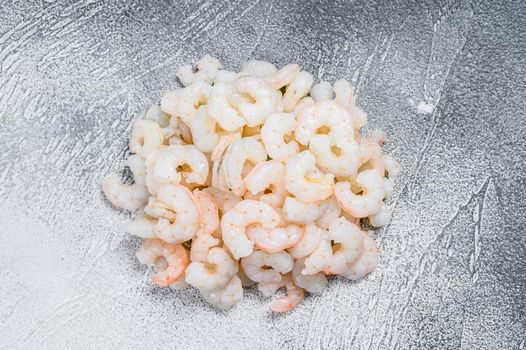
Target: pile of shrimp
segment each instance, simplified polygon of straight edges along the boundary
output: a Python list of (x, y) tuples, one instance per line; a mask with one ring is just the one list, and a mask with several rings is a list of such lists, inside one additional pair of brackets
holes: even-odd
[(399, 162), (382, 152), (385, 135), (377, 130), (367, 135), (360, 132), (367, 122), (367, 116), (357, 105), (352, 85), (345, 79), (314, 84), (313, 76), (293, 63), (278, 69), (269, 62), (254, 60), (244, 63), (239, 72), (225, 71), (217, 59), (206, 55), (193, 68), (190, 64), (179, 69), (177, 76), (184, 87), (164, 93), (159, 104), (142, 111), (133, 125), (129, 142), (130, 155), (126, 162), (133, 175), (134, 183), (123, 183), (117, 174), (111, 174), (102, 180), (103, 193), (114, 206), (134, 212), (134, 219), (126, 225), (127, 232), (145, 239), (136, 254), (138, 260), (152, 269), (152, 283), (179, 290), (191, 286), (196, 287), (206, 301), (220, 309), (228, 309), (241, 300), (244, 286), (255, 285), (264, 296), (270, 297), (281, 288), (285, 288), (284, 296), (276, 297), (270, 306), (273, 312), (287, 312), (302, 302), (305, 292), (320, 293), (327, 284), (327, 276), (340, 275), (351, 280), (360, 279), (375, 269), (380, 259), (376, 243), (362, 226), (379, 227), (390, 222), (391, 211), (385, 202), (400, 171)]

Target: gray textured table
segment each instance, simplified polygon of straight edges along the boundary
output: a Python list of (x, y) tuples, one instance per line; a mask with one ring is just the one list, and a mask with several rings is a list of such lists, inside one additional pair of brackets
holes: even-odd
[[(221, 2), (210, 1), (159, 2), (78, 1), (65, 4), (54, 1), (1, 2), (0, 7), (0, 223), (0, 345), (2, 349), (216, 348), (317, 349), (381, 349), (404, 348), (522, 349), (526, 348), (526, 232), (525, 166), (526, 146), (526, 5), (521, 1), (369, 1), (288, 3), (259, 1)], [(356, 283), (335, 279), (321, 295), (308, 297), (293, 313), (276, 316), (269, 313), (269, 302), (253, 290), (247, 290), (241, 303), (229, 312), (218, 312), (205, 304), (194, 290), (176, 292), (154, 287), (133, 255), (139, 241), (124, 234), (121, 227), (130, 215), (113, 209), (102, 197), (99, 182), (106, 173), (122, 168), (133, 113), (158, 100), (162, 92), (176, 85), (175, 74), (178, 65), (194, 61), (207, 52), (220, 58), (231, 70), (250, 57), (270, 60), (279, 66), (296, 61), (320, 79), (331, 81), (346, 76), (358, 87), (359, 103), (369, 114), (371, 128), (380, 128), (388, 132), (387, 148), (404, 166), (392, 199), (395, 209), (391, 224), (375, 233), (381, 249), (381, 264), (375, 273)]]

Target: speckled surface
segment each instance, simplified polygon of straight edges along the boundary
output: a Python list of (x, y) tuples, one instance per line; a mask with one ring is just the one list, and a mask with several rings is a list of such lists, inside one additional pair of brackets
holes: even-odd
[[(231, 2), (206, 0), (163, 2), (40, 1), (2, 2), (0, 6), (0, 292), (0, 349), (230, 348), (305, 349), (522, 349), (526, 348), (526, 182), (526, 4), (521, 1), (407, 1), (289, 2), (245, 1)], [(320, 79), (350, 78), (358, 88), (358, 103), (369, 113), (370, 127), (388, 131), (387, 149), (403, 164), (403, 173), (393, 195), (394, 214), (390, 226), (375, 232), (381, 249), (381, 264), (375, 273), (356, 283), (335, 279), (321, 295), (308, 297), (293, 313), (277, 316), (269, 313), (269, 302), (253, 290), (247, 290), (240, 305), (225, 313), (209, 308), (194, 290), (175, 292), (151, 286), (145, 269), (132, 257), (139, 241), (124, 234), (121, 227), (130, 215), (113, 209), (102, 197), (99, 182), (106, 173), (123, 168), (127, 138), (134, 112), (158, 100), (162, 92), (176, 85), (175, 74), (178, 65), (194, 61), (206, 53), (219, 57), (232, 70), (251, 56), (281, 64), (298, 62)]]

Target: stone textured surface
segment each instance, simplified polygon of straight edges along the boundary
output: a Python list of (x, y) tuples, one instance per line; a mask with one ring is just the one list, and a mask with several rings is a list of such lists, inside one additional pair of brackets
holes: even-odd
[[(0, 280), (0, 349), (218, 348), (315, 349), (432, 349), (524, 349), (526, 345), (526, 181), (526, 7), (524, 1), (367, 1), (146, 1), (2, 1), (0, 5)], [(296, 61), (320, 79), (331, 81), (344, 76), (358, 87), (359, 103), (369, 113), (370, 127), (387, 131), (389, 141), (386, 148), (403, 164), (403, 173), (391, 201), (396, 208), (390, 226), (376, 232), (382, 259), (377, 271), (356, 284), (335, 278), (321, 295), (311, 295), (292, 314), (274, 315), (269, 312), (269, 300), (248, 289), (241, 304), (226, 313), (209, 308), (194, 290), (175, 292), (151, 286), (147, 272), (132, 256), (140, 241), (123, 234), (122, 225), (130, 215), (111, 208), (100, 192), (100, 179), (110, 171), (121, 169), (126, 155), (126, 142), (134, 112), (158, 100), (162, 92), (176, 85), (175, 74), (178, 65), (195, 61), (207, 52), (220, 58), (232, 70), (249, 57), (270, 60), (279, 66)]]

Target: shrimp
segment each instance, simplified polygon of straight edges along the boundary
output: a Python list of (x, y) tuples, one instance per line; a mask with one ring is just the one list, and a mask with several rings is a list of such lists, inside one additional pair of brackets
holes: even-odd
[(340, 217), (331, 224), (329, 230), (329, 237), (331, 241), (335, 242), (335, 246), (333, 248), (333, 256), (326, 272), (332, 274), (340, 274), (344, 272), (347, 266), (355, 262), (362, 254), (364, 247), (364, 243), (363, 234), (359, 227), (342, 217)]
[(176, 215), (171, 209), (168, 205), (159, 200), (154, 197), (149, 197), (148, 203), (144, 209), (144, 213), (149, 216), (153, 218), (164, 218), (173, 223), (176, 219)]
[(152, 277), (153, 282), (160, 286), (167, 286), (177, 281), (184, 273), (189, 262), (188, 253), (184, 246), (177, 244), (172, 244), (164, 242), (158, 239), (145, 239), (136, 253), (137, 258), (141, 263), (156, 269), (155, 273)]
[(203, 235), (195, 237), (192, 242), (190, 253), (190, 260), (193, 262), (206, 262), (210, 248), (216, 246), (220, 243), (219, 239), (214, 237), (209, 234), (203, 234)]
[(271, 310), (274, 312), (288, 312), (302, 302), (304, 298), (304, 289), (297, 287), (294, 283), (290, 273), (282, 277), (285, 280), (286, 296), (276, 299), (271, 305)]
[(262, 251), (255, 251), (248, 256), (241, 259), (241, 265), (246, 275), (252, 280), (256, 282), (271, 283), (281, 281), (281, 275), (292, 270), (294, 262), (291, 256), (287, 253), (283, 251), (275, 253), (269, 253)]
[(265, 121), (269, 115), (282, 110), (281, 97), (280, 93), (265, 85), (265, 81), (260, 78), (252, 76), (238, 78), (234, 83), (241, 94), (246, 94), (256, 102), (245, 101), (239, 102), (239, 110), (244, 119), (245, 119), (248, 126), (255, 126), (264, 124)]
[(275, 113), (268, 117), (268, 118), (261, 129), (261, 138), (267, 152), (270, 157), (275, 160), (284, 162), (299, 151), (299, 146), (297, 142), (293, 140), (285, 141), (285, 137), (290, 138), (295, 126), (295, 118), (292, 114), (286, 113)]
[(161, 110), (166, 113), (173, 116), (177, 117), (178, 112), (178, 108), (179, 98), (184, 94), (184, 89), (175, 89), (177, 90), (168, 91), (161, 97), (160, 106)]
[(231, 133), (225, 135), (221, 137), (218, 143), (212, 152), (211, 157), (212, 162), (213, 160), (212, 173), (212, 186), (221, 190), (225, 191), (229, 191), (229, 189), (226, 182), (226, 178), (223, 169), (223, 163), (227, 150), (231, 143), (240, 138), (242, 136), (238, 133)]
[(300, 241), (304, 233), (303, 227), (294, 224), (290, 224), (284, 227), (280, 227), (270, 228), (258, 226), (249, 227), (247, 230), (247, 237), (254, 242), (256, 247), (268, 253), (275, 253), (294, 246)]
[(296, 116), (300, 114), (302, 110), (311, 105), (315, 103), (315, 101), (309, 96), (305, 96), (307, 97), (302, 98), (296, 105), (294, 109), (294, 115)]
[(223, 67), (220, 62), (216, 58), (206, 55), (197, 62), (197, 70), (195, 73), (192, 65), (185, 65), (180, 68), (177, 73), (177, 77), (185, 87), (197, 82), (204, 82), (210, 84), (214, 81), (219, 69)]
[(111, 204), (119, 208), (131, 211), (135, 211), (145, 205), (148, 199), (149, 194), (145, 186), (139, 183), (135, 183), (131, 185), (127, 185), (122, 183), (119, 176), (113, 172), (102, 180), (102, 191)]
[(152, 105), (152, 106), (145, 110), (144, 112), (143, 119), (155, 121), (161, 128), (164, 128), (168, 126), (170, 121), (170, 116), (169, 114), (164, 112), (159, 105)]
[(241, 266), (239, 266), (238, 273), (237, 275), (241, 281), (242, 286), (244, 287), (248, 287), (253, 286), (256, 282), (251, 280), (245, 273)]
[(167, 204), (169, 208), (176, 213), (176, 220), (172, 223), (168, 220), (164, 218), (159, 218), (158, 222), (155, 227), (155, 232), (158, 237), (167, 242), (172, 243), (180, 243), (191, 239), (197, 232), (199, 228), (200, 218), (200, 209), (195, 199), (190, 191), (186, 187), (179, 185), (163, 185), (159, 190), (158, 199)]
[(335, 196), (341, 208), (356, 218), (361, 218), (376, 214), (380, 210), (381, 204), (385, 196), (382, 178), (379, 172), (375, 168), (358, 173), (356, 180), (356, 184), (363, 190), (362, 194), (355, 194), (351, 189), (351, 185), (348, 181), (340, 182), (335, 185)]
[(392, 214), (392, 209), (389, 208), (386, 204), (382, 204), (380, 210), (374, 215), (369, 216), (369, 220), (370, 224), (374, 227), (379, 227), (384, 226), (388, 224), (391, 218)]
[(318, 226), (324, 229), (328, 229), (331, 223), (339, 217), (340, 217), (341, 209), (335, 199), (330, 198), (321, 202), (320, 215), (315, 222)]
[(340, 104), (343, 108), (348, 109), (355, 103), (354, 98), (354, 94), (352, 85), (348, 81), (344, 79), (340, 79), (334, 83), (334, 87), (335, 101)]
[(263, 145), (253, 137), (245, 138), (234, 140), (226, 152), (223, 161), (223, 169), (228, 187), (232, 189), (233, 193), (239, 196), (243, 195), (246, 190), (244, 181), (242, 177), (242, 173), (243, 167), (247, 161), (256, 164), (266, 160), (267, 155)]
[(270, 75), (267, 76), (265, 80), (268, 85), (275, 90), (278, 90), (285, 86), (289, 85), (300, 72), (300, 66), (296, 64), (290, 64), (283, 67), (279, 70)]
[(143, 238), (156, 238), (154, 230), (155, 225), (157, 220), (145, 215), (143, 210), (139, 210), (136, 214), (134, 220), (126, 223), (124, 228), (126, 232), (132, 235)]
[(351, 120), (349, 112), (332, 100), (327, 101), (323, 101), (308, 105), (299, 111), (295, 133), (295, 137), (298, 142), (304, 145), (308, 145), (311, 139), (315, 134), (319, 134), (324, 128), (329, 129), (328, 136), (334, 141), (342, 139), (353, 139), (354, 133), (352, 126), (348, 121)]
[(209, 291), (215, 289), (224, 288), (232, 278), (236, 276), (238, 269), (237, 263), (224, 248), (214, 247), (209, 250), (206, 261), (202, 262), (191, 262), (186, 269), (185, 279), (187, 283), (201, 290), (205, 290)]
[(202, 190), (201, 191), (206, 194), (210, 196), (214, 201), (218, 209), (221, 213), (225, 213), (234, 207), (238, 203), (243, 200), (241, 197), (237, 196), (230, 191), (223, 191), (217, 188), (213, 187), (209, 187)]
[[(192, 144), (193, 142), (193, 138), (192, 133), (190, 128), (184, 121), (180, 120), (179, 121), (177, 127), (176, 133), (177, 133), (184, 143), (188, 144)], [(176, 117), (172, 117), (173, 120)]]
[(243, 294), (243, 290), (241, 281), (239, 277), (234, 276), (227, 284), (224, 288), (219, 289), (207, 290), (199, 290), (204, 299), (209, 303), (221, 309), (225, 310), (230, 308), (239, 302), (242, 298)]
[(290, 255), (295, 259), (300, 259), (306, 257), (314, 251), (318, 246), (324, 232), (321, 228), (312, 223), (305, 226), (305, 232), (303, 236), (299, 242), (294, 246), (288, 250)]
[(246, 227), (252, 224), (259, 223), (264, 227), (269, 228), (274, 228), (280, 223), (280, 215), (269, 205), (263, 202), (252, 200), (243, 200), (235, 205), (232, 209), (223, 214), (221, 225), (222, 237), (225, 244), (228, 247), (235, 259), (248, 256), (252, 253), (253, 249), (254, 243), (247, 238), (246, 233)]
[(134, 183), (142, 185), (146, 185), (146, 168), (144, 160), (139, 154), (134, 154), (129, 156), (125, 163), (128, 168), (129, 168), (133, 175)]
[(356, 140), (343, 138), (339, 139), (334, 139), (327, 135), (314, 135), (310, 140), (309, 147), (309, 151), (313, 153), (316, 158), (316, 165), (323, 171), (331, 173), (337, 176), (352, 176), (356, 174), (360, 165), (359, 159), (360, 153), (360, 149)]
[(194, 189), (193, 194), (196, 201), (200, 208), (200, 222), (201, 228), (198, 232), (198, 234), (213, 234), (219, 227), (219, 216), (218, 209), (217, 205), (215, 201), (211, 196), (204, 192), (198, 189)]
[(333, 174), (322, 174), (315, 165), (316, 160), (314, 155), (308, 151), (304, 151), (293, 156), (287, 161), (285, 169), (285, 183), (286, 189), (300, 200), (307, 203), (319, 201), (327, 198), (331, 196), (333, 192)]
[(216, 132), (216, 121), (208, 115), (207, 108), (206, 106), (200, 106), (196, 113), (190, 122), (190, 127), (193, 140), (195, 146), (202, 152), (211, 153), (218, 143), (221, 136), (221, 132)]
[(303, 71), (298, 73), (287, 87), (286, 91), (283, 97), (283, 110), (286, 112), (292, 112), (300, 99), (307, 95), (313, 83), (313, 79), (312, 75), (307, 72)]
[(287, 193), (283, 181), (284, 170), (285, 168), (281, 162), (273, 160), (263, 162), (256, 165), (244, 179), (245, 186), (248, 191), (254, 195), (256, 195), (270, 188), (272, 189), (272, 193), (265, 193), (260, 196), (259, 200), (267, 203), (274, 207), (277, 207), (282, 205)]
[(310, 275), (305, 275), (300, 272), (305, 268), (304, 259), (299, 259), (295, 261), (294, 266), (291, 273), (294, 284), (299, 287), (304, 289), (309, 292), (314, 293), (318, 293), (323, 291), (326, 286), (328, 282), (326, 276), (322, 273), (318, 273)]
[(316, 102), (327, 100), (332, 100), (333, 98), (333, 89), (330, 83), (329, 83), (325, 81), (321, 81), (321, 82), (313, 86), (310, 90), (310, 95), (312, 99)]
[(258, 290), (266, 297), (269, 297), (273, 295), (277, 290), (285, 286), (285, 282), (283, 278), (280, 277), (280, 280), (276, 282), (259, 282), (257, 288), (258, 286)]
[[(193, 183), (201, 185), (205, 183), (208, 177), (209, 169), (208, 161), (204, 154), (192, 145), (172, 145), (166, 147), (151, 155), (146, 161), (146, 165), (148, 169), (147, 178), (148, 190), (155, 195), (158, 193), (158, 187), (164, 184), (179, 184), (183, 177), (187, 183)], [(185, 171), (178, 170), (183, 168)]]
[(177, 115), (188, 125), (192, 124), (192, 119), (200, 107), (207, 104), (210, 94), (211, 87), (207, 84), (203, 82), (199, 81), (190, 85), (185, 88), (183, 94), (179, 97), (178, 101), (177, 110)]
[(306, 224), (314, 222), (321, 214), (321, 202), (317, 202), (307, 203), (301, 201), (296, 198), (290, 197), (286, 197), (282, 207), (282, 211), (286, 220), (293, 222)]
[(253, 59), (244, 63), (241, 68), (241, 72), (248, 74), (246, 75), (251, 75), (261, 77), (271, 76), (278, 71), (276, 67), (271, 63), (266, 61), (257, 60)]
[(163, 144), (164, 138), (162, 131), (158, 124), (154, 121), (142, 119), (135, 122), (130, 136), (129, 145), (130, 152), (137, 154), (145, 158), (153, 151), (158, 148)]
[(216, 83), (212, 88), (210, 94), (208, 106), (208, 114), (219, 124), (222, 129), (229, 131), (234, 131), (246, 125), (246, 120), (240, 115), (238, 111), (231, 106), (229, 102), (229, 96), (235, 93), (234, 87), (230, 84), (224, 83)]
[(314, 250), (309, 256), (304, 259), (305, 267), (302, 271), (302, 274), (307, 275), (311, 275), (326, 270), (331, 264), (333, 256), (333, 252), (331, 244), (329, 238), (329, 233), (325, 230), (320, 231), (321, 236), (318, 245)]
[(342, 275), (347, 278), (353, 280), (357, 280), (363, 277), (369, 273), (375, 270), (379, 262), (379, 254), (374, 240), (364, 232), (362, 232), (364, 243), (363, 253), (354, 264), (351, 265)]

